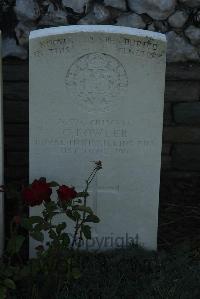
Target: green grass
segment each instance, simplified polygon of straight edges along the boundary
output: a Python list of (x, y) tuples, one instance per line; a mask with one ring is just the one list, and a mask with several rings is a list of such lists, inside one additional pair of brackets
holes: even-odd
[(120, 298), (135, 299), (179, 299), (200, 299), (200, 251), (192, 249), (186, 245), (170, 252), (149, 252), (139, 248), (132, 248), (104, 253), (83, 253), (79, 256), (78, 261), (82, 273), (79, 279), (68, 284), (61, 281), (54, 279), (56, 273), (52, 273), (52, 277), (45, 277), (41, 274), (35, 283), (30, 281), (17, 289), (17, 293), (13, 294), (10, 298), (49, 299), (63, 299), (67, 298), (72, 299), (116, 299)]

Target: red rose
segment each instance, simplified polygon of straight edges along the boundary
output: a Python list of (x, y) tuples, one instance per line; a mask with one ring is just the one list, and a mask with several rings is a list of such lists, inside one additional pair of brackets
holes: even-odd
[(22, 196), (25, 203), (26, 204), (33, 207), (34, 206), (42, 204), (43, 201), (48, 202), (50, 201), (50, 197), (52, 192), (52, 190), (46, 182), (45, 180), (36, 180), (28, 187), (23, 189), (22, 192)]
[(43, 200), (42, 201), (40, 197), (39, 199), (37, 192), (31, 187), (27, 187), (22, 190), (22, 197), (26, 205), (33, 207), (34, 206), (39, 205), (41, 204)]
[(71, 188), (65, 185), (61, 185), (57, 191), (59, 199), (64, 202), (67, 202), (73, 199), (77, 196), (77, 192), (75, 191), (74, 187), (71, 187)]
[(32, 184), (32, 189), (33, 189), (37, 192), (39, 197), (40, 197), (42, 201), (49, 202), (51, 200), (50, 197), (52, 193), (52, 189), (50, 188), (48, 183), (45, 182), (47, 181), (42, 179), (40, 180), (35, 180)]

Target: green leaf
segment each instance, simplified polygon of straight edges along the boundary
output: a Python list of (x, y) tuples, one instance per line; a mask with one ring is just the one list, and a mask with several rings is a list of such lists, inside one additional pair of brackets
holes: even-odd
[(63, 241), (62, 244), (64, 247), (68, 247), (70, 243), (70, 239), (68, 234), (66, 233), (62, 233), (61, 237), (59, 238)]
[(53, 181), (52, 181), (48, 183), (49, 186), (53, 188), (54, 187), (59, 187), (60, 186), (57, 182)]
[(43, 242), (44, 241), (44, 237), (43, 233), (39, 231), (34, 231), (36, 232), (31, 232), (30, 235), (32, 238), (38, 241)]
[(49, 236), (52, 240), (56, 240), (57, 239), (57, 235), (55, 231), (51, 229), (49, 232)]
[(83, 205), (77, 205), (73, 207), (75, 208), (74, 209), (85, 212), (89, 214), (93, 214), (93, 212), (91, 208), (89, 207), (87, 207)]
[(79, 279), (81, 276), (80, 270), (77, 268), (72, 268), (72, 275), (74, 279)]
[(10, 279), (5, 279), (4, 281), (4, 285), (8, 288), (13, 290), (16, 289), (16, 286), (14, 281)]
[(11, 277), (13, 275), (13, 271), (12, 267), (7, 265), (5, 269), (3, 269), (4, 276), (9, 277)]
[(71, 220), (76, 221), (76, 218), (73, 214), (71, 210), (67, 210), (66, 213), (66, 214)]
[(49, 224), (46, 222), (41, 225), (42, 230), (46, 231), (50, 228), (50, 224)]
[(20, 235), (16, 236), (14, 236), (8, 241), (7, 250), (10, 255), (13, 255), (19, 253), (20, 250), (22, 246), (25, 239), (25, 237)]
[(30, 223), (33, 224), (38, 223), (42, 223), (43, 222), (43, 218), (39, 216), (32, 216), (28, 218)]
[(65, 222), (61, 222), (63, 223), (57, 225), (56, 230), (56, 231), (60, 236), (60, 234), (67, 226)]
[(48, 212), (52, 212), (56, 210), (57, 208), (57, 204), (55, 202), (51, 201), (49, 202), (47, 202), (44, 204)]
[(86, 239), (91, 239), (91, 227), (87, 225), (83, 225), (82, 224), (81, 229)]
[(0, 285), (0, 299), (6, 299), (7, 295), (7, 291), (6, 287)]
[(32, 231), (36, 232), (37, 231), (44, 231), (42, 230), (46, 231), (50, 228), (50, 224), (49, 224), (46, 222), (42, 223), (38, 223), (33, 227)]
[(73, 211), (72, 213), (76, 220), (80, 219), (81, 217), (81, 216), (78, 211)]
[(32, 223), (29, 218), (23, 218), (21, 222), (21, 226), (25, 229), (29, 231), (31, 231), (33, 228)]
[(100, 222), (100, 220), (96, 215), (92, 214), (90, 215), (89, 215), (86, 217), (85, 222), (89, 222), (98, 223)]

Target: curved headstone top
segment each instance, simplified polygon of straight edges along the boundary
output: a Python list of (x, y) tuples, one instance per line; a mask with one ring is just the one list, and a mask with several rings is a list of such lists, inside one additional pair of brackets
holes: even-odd
[[(82, 190), (84, 186), (84, 181), (92, 166), (91, 161), (102, 160), (103, 168), (90, 191), (89, 203), (102, 221), (94, 227), (94, 249), (101, 245), (101, 249), (108, 249), (118, 247), (120, 240), (125, 246), (129, 241), (138, 239), (139, 243), (150, 249), (156, 249), (157, 243), (157, 233), (161, 153), (166, 59), (166, 41), (165, 36), (161, 34), (132, 28), (112, 26), (89, 26), (70, 26), (44, 29), (31, 32), (30, 39), (30, 109), (29, 113), (30, 121), (29, 127), (30, 131), (30, 180), (45, 176), (47, 180), (75, 186), (78, 190)], [(32, 216), (40, 212), (40, 208), (31, 209)], [(30, 251), (32, 256), (35, 244), (31, 241)]]
[(101, 33), (111, 33), (127, 35), (132, 35), (140, 37), (144, 37), (156, 39), (166, 42), (166, 38), (165, 35), (157, 32), (153, 32), (151, 31), (134, 28), (118, 26), (110, 25), (72, 25), (70, 26), (66, 26), (54, 27), (36, 30), (30, 32), (30, 39), (42, 37), (47, 37), (47, 36), (64, 34), (71, 33), (78, 33), (83, 32), (96, 33), (94, 32)]

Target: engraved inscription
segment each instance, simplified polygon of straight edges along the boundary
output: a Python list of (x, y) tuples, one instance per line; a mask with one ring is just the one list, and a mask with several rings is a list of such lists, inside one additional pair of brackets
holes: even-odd
[(58, 38), (47, 38), (43, 40), (39, 41), (39, 46), (37, 50), (33, 52), (33, 55), (36, 57), (41, 57), (45, 55), (53, 55), (57, 56), (68, 53), (69, 51), (73, 49), (74, 45), (73, 46), (73, 41), (71, 38), (67, 38), (67, 37), (62, 38), (56, 37)]
[(102, 53), (89, 53), (79, 58), (72, 64), (67, 73), (66, 78), (66, 85), (69, 91), (69, 92), (73, 93), (73, 97), (74, 97), (78, 106), (88, 112), (108, 112), (116, 108), (121, 101), (125, 93), (126, 89), (128, 85), (128, 80), (126, 72), (122, 64), (115, 58), (110, 55)]
[(138, 38), (137, 36), (133, 37), (121, 37), (102, 35), (97, 35), (97, 33), (94, 37), (94, 35), (90, 35), (88, 39), (88, 43), (94, 44), (98, 42), (101, 42), (101, 47), (107, 47), (107, 45), (113, 47), (113, 51), (116, 50), (121, 55), (128, 55), (142, 58), (146, 58), (151, 60), (154, 59), (158, 59), (164, 56), (165, 52), (164, 47), (163, 49), (162, 44), (152, 38), (148, 37), (144, 38)]
[(132, 153), (134, 149), (138, 148), (140, 152), (144, 151), (145, 152), (155, 146), (155, 142), (151, 138), (147, 139), (140, 137), (134, 137), (132, 133), (133, 127), (132, 121), (127, 120), (107, 119), (94, 119), (90, 120), (68, 119), (69, 120), (59, 119), (57, 125), (58, 131), (59, 129), (58, 137), (52, 137), (42, 138), (38, 137), (33, 140), (33, 144), (39, 146), (46, 146), (59, 148), (59, 152), (63, 154), (86, 153), (92, 153), (117, 154), (124, 155)]

